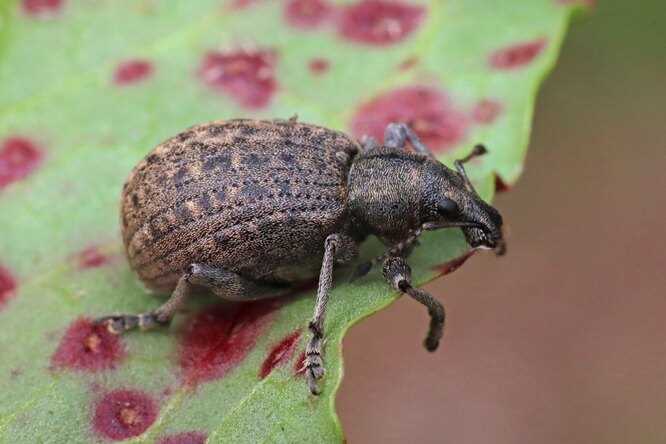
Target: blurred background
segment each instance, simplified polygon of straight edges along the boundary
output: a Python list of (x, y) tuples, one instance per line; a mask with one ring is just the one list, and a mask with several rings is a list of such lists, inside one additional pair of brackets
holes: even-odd
[(666, 8), (662, 1), (600, 1), (591, 15), (575, 20), (566, 39), (559, 64), (540, 92), (526, 171), (514, 189), (495, 200), (510, 228), (509, 253), (499, 260), (490, 254), (477, 254), (458, 271), (425, 287), (445, 303), (448, 315), (445, 339), (436, 354), (429, 354), (420, 346), (427, 327), (427, 312), (418, 304), (405, 298), (353, 328), (344, 343), (346, 374), (337, 404), (348, 442), (425, 443), (666, 443), (666, 286), (664, 226), (666, 207)]

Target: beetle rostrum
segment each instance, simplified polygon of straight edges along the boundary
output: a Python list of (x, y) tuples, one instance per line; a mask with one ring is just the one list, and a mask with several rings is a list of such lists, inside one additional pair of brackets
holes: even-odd
[(384, 276), (392, 287), (428, 307), (430, 327), (424, 346), (434, 352), (442, 336), (445, 314), (442, 304), (425, 291), (413, 287), (407, 259), (423, 231), (447, 228), (461, 228), (471, 248), (492, 249), (499, 255), (505, 252), (500, 213), (480, 198), (465, 172), (464, 163), (486, 151), (480, 144), (466, 157), (455, 162), (456, 171), (441, 164), (405, 123), (389, 124), (382, 144), (368, 137), (358, 141), (338, 131), (291, 120), (241, 120), (217, 121), (195, 126), (160, 144), (132, 170), (121, 195), (121, 226), (128, 262), (148, 288), (171, 295), (161, 306), (147, 313), (105, 316), (97, 319), (116, 335), (135, 328), (148, 329), (167, 324), (195, 290), (204, 288), (221, 298), (233, 301), (248, 301), (288, 294), (292, 287), (318, 276), (318, 286), (305, 362), (308, 386), (313, 395), (320, 392), (318, 381), (324, 374), (323, 346), (326, 309), (335, 266), (349, 262), (358, 256), (358, 246), (370, 236), (377, 236), (387, 247), (382, 255), (358, 266), (355, 277), (365, 274), (375, 265), (381, 264)]

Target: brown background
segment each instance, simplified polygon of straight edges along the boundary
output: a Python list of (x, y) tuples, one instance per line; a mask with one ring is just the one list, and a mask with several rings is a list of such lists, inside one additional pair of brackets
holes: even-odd
[(345, 341), (346, 375), (337, 405), (347, 437), (350, 443), (666, 443), (666, 279), (664, 230), (666, 179), (666, 5), (658, 1), (601, 1), (592, 15), (575, 21), (565, 43), (560, 63), (540, 93), (526, 172), (513, 191), (498, 196), (497, 203), (510, 227), (509, 254), (500, 260), (489, 254), (477, 255), (457, 272), (430, 284), (427, 288), (445, 302), (449, 316), (445, 341), (436, 354), (428, 354), (420, 346), (428, 318), (424, 308), (406, 298), (353, 328)]

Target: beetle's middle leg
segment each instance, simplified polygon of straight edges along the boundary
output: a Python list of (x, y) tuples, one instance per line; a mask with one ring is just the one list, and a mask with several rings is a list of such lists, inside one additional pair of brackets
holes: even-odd
[(383, 268), (383, 274), (387, 281), (397, 290), (408, 295), (420, 303), (426, 306), (431, 317), (429, 331), (424, 343), (425, 348), (429, 351), (435, 351), (438, 347), (442, 335), (445, 322), (445, 310), (441, 303), (436, 299), (426, 292), (412, 286), (411, 277), (411, 269), (403, 257), (390, 256), (384, 261)]
[(175, 314), (185, 303), (196, 287), (202, 287), (208, 289), (221, 298), (233, 301), (248, 301), (273, 296), (281, 289), (272, 285), (255, 282), (221, 267), (199, 264), (191, 264), (179, 280), (169, 299), (156, 309), (150, 312), (139, 314), (129, 314), (108, 316), (97, 319), (96, 323), (105, 324), (111, 333), (118, 334), (137, 328), (144, 330), (151, 329), (161, 325), (168, 325)]

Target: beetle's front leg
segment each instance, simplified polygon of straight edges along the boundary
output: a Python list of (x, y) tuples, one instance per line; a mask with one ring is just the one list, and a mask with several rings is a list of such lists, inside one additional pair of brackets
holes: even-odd
[(388, 282), (397, 290), (408, 295), (427, 307), (431, 318), (430, 323), (429, 331), (424, 343), (425, 348), (429, 351), (435, 351), (438, 347), (443, 331), (445, 320), (445, 310), (441, 303), (426, 292), (416, 288), (412, 287), (411, 278), (411, 270), (404, 257), (391, 256), (385, 259), (383, 266), (383, 273)]
[(310, 340), (306, 347), (305, 369), (308, 385), (311, 393), (316, 395), (321, 393), (316, 382), (323, 377), (325, 372), (322, 354), (324, 338), (324, 322), (329, 295), (333, 280), (333, 266), (335, 261), (348, 261), (354, 253), (354, 244), (343, 245), (345, 238), (337, 234), (331, 234), (325, 239), (324, 254), (320, 273), (313, 318), (309, 324), (311, 335)]

